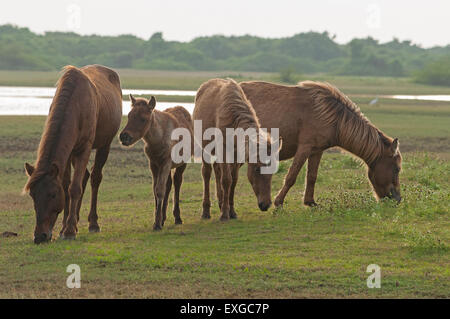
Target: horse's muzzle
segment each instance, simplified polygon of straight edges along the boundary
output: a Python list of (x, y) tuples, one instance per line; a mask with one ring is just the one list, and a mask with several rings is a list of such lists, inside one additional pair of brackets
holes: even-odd
[(262, 202), (259, 202), (258, 205), (261, 211), (267, 211), (271, 205), (271, 202), (266, 203)]
[(394, 188), (392, 188), (388, 197), (392, 199), (394, 199), (399, 203), (401, 202), (402, 198), (400, 194), (400, 192), (399, 192)]
[(38, 235), (35, 235), (34, 239), (34, 243), (36, 244), (40, 244), (41, 243), (50, 241), (52, 237), (52, 235), (50, 232), (49, 234), (45, 233), (42, 233)]
[(127, 146), (131, 145), (132, 143), (132, 137), (126, 132), (122, 132), (119, 137), (120, 141), (121, 141), (122, 145)]

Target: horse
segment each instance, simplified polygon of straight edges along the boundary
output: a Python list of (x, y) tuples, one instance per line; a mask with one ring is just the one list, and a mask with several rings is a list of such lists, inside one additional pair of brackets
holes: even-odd
[(306, 182), (306, 188), (303, 201), (304, 205), (311, 206), (317, 205), (314, 199), (314, 189), (320, 161), (324, 150), (334, 147), (340, 148), (354, 155), (367, 165), (367, 174), (377, 201), (385, 196), (401, 202), (399, 175), (401, 168), (402, 157), (399, 148), (398, 138), (391, 138), (378, 129), (364, 116), (359, 107), (333, 85), (322, 82), (305, 81), (293, 86), (289, 86), (257, 81), (240, 82), (241, 88), (252, 103), (262, 126), (270, 128), (279, 128), (280, 135), (283, 140), (283, 146), (279, 155), (280, 161), (294, 158), (284, 181), (283, 187), (278, 193), (274, 201), (275, 208), (282, 206), (289, 189), (294, 185), (298, 174), (307, 159), (308, 160)]
[[(97, 212), (97, 196), (102, 177), (102, 170), (108, 158), (111, 143), (119, 128), (122, 114), (122, 93), (118, 74), (113, 70), (100, 65), (90, 65), (80, 68), (69, 66), (63, 67), (63, 73), (58, 81), (55, 95), (52, 101), (44, 129), (37, 152), (38, 156), (35, 165), (25, 164), (26, 173), (29, 177), (23, 191), (29, 193), (33, 200), (36, 217), (36, 224), (34, 234), (34, 240), (35, 244), (51, 240), (53, 228), (60, 212), (64, 209), (64, 215), (60, 237), (64, 239), (75, 239), (78, 229), (79, 212), (85, 188), (90, 176), (92, 191), (89, 218), (89, 232), (96, 232), (100, 231)], [(86, 169), (92, 149), (96, 150), (95, 160), (91, 173)], [(71, 180), (71, 164), (75, 170)]]
[[(155, 221), (153, 226), (153, 230), (161, 230), (165, 222), (169, 196), (173, 182), (175, 190), (173, 198), (173, 213), (175, 220), (175, 224), (182, 224), (179, 202), (180, 191), (183, 178), (183, 173), (186, 169), (187, 163), (182, 161), (178, 163), (174, 162), (171, 156), (173, 147), (180, 141), (172, 139), (172, 132), (178, 128), (183, 128), (188, 130), (190, 135), (190, 145), (193, 145), (193, 126), (191, 116), (187, 110), (181, 106), (178, 106), (161, 111), (155, 110), (156, 103), (156, 99), (152, 96), (150, 100), (143, 98), (135, 98), (130, 94), (132, 108), (128, 115), (128, 122), (126, 126), (120, 134), (119, 138), (123, 146), (131, 146), (141, 139), (145, 141), (145, 146), (144, 150), (149, 162), (150, 169), (153, 177), (153, 189), (155, 204)], [(172, 176), (171, 171), (174, 171)]]
[[(238, 84), (233, 79), (211, 79), (201, 85), (196, 94), (193, 115), (193, 120), (202, 120), (202, 135), (209, 128), (218, 128), (224, 137), (227, 128), (255, 129), (260, 137), (265, 138), (270, 147), (272, 142), (269, 134), (262, 136), (259, 121), (251, 104)], [(216, 180), (216, 190), (221, 212), (220, 220), (224, 221), (237, 218), (237, 214), (234, 208), (234, 194), (240, 168), (243, 163), (226, 163), (225, 159), (217, 159), (213, 164)], [(262, 162), (259, 157), (255, 163), (248, 162), (248, 140), (246, 140), (246, 150), (245, 159), (248, 163), (248, 179), (257, 198), (259, 209), (265, 212), (271, 205), (271, 184), (272, 174), (261, 174), (261, 168), (268, 164)], [(211, 206), (209, 184), (212, 170), (211, 165), (203, 155), (202, 160), (203, 194), (203, 207), (202, 218), (207, 219), (211, 218), (210, 211)], [(205, 151), (206, 140), (202, 139), (201, 146)], [(226, 141), (222, 140), (223, 149), (227, 149)], [(234, 148), (232, 156), (237, 154)], [(220, 156), (216, 153), (211, 155)]]

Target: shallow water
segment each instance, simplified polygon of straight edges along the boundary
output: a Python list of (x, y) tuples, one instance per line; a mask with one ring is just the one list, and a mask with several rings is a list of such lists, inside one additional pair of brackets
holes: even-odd
[(415, 100), (420, 100), (439, 101), (450, 101), (450, 95), (393, 95), (391, 96), (385, 96), (388, 98), (398, 99)]
[[(55, 93), (55, 88), (51, 87), (10, 87), (0, 86), (0, 115), (47, 115), (53, 97)], [(131, 93), (134, 95), (165, 95), (188, 96), (195, 96), (196, 91), (168, 90), (152, 90), (130, 89), (123, 89), (123, 95), (125, 96)], [(450, 95), (391, 95), (389, 96), (381, 96), (385, 98), (426, 100), (435, 101), (450, 101)], [(194, 107), (194, 103), (176, 102), (170, 102), (158, 101), (156, 109), (161, 110), (178, 105), (183, 105), (191, 114)], [(127, 114), (130, 110), (131, 106), (129, 101), (123, 101), (123, 115)]]
[[(47, 115), (56, 89), (48, 87), (6, 87), (0, 86), (0, 115)], [(166, 95), (189, 96), (195, 96), (196, 91), (162, 90), (156, 90), (124, 89), (122, 94), (125, 96), (131, 93), (136, 96), (145, 94), (146, 95)], [(156, 109), (161, 110), (178, 105), (185, 107), (191, 114), (194, 107), (194, 103), (176, 102), (170, 102), (158, 101)], [(123, 101), (123, 115), (127, 114), (131, 110), (131, 105), (129, 101)]]

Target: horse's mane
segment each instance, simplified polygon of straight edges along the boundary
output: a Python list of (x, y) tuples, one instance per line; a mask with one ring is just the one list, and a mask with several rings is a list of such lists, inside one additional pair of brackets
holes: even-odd
[(360, 157), (368, 164), (374, 163), (382, 154), (385, 144), (391, 143), (390, 138), (385, 135), (378, 129), (364, 116), (359, 107), (338, 89), (329, 83), (309, 81), (299, 82), (299, 86), (307, 90), (314, 100), (314, 111), (318, 119), (328, 125), (335, 125), (337, 130), (336, 135), (338, 144), (343, 148)]
[(56, 148), (61, 132), (67, 112), (67, 105), (71, 99), (74, 91), (80, 78), (88, 79), (80, 70), (73, 66), (67, 66), (63, 68), (63, 74), (56, 84), (57, 87), (55, 95), (52, 102), (38, 149), (37, 153), (38, 153), (35, 169), (24, 188), (24, 192), (29, 191), (30, 187), (40, 179), (47, 173), (54, 155), (57, 150)]
[(229, 83), (223, 88), (222, 93), (223, 100), (222, 105), (226, 112), (229, 117), (229, 122), (227, 127), (239, 128), (238, 127), (245, 129), (250, 128), (254, 128), (258, 129), (260, 126), (258, 118), (254, 109), (251, 103), (247, 98), (241, 87), (232, 79), (226, 79)]

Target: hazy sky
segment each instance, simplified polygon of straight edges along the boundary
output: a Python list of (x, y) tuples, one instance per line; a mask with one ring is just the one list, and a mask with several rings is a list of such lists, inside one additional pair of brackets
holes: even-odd
[(0, 7), (0, 24), (10, 23), (28, 27), (35, 32), (41, 33), (45, 31), (72, 31), (83, 34), (98, 34), (105, 35), (134, 34), (147, 40), (154, 32), (162, 31), (166, 40), (188, 41), (198, 36), (218, 34), (229, 35), (239, 35), (248, 34), (266, 37), (287, 37), (300, 32), (315, 31), (328, 31), (336, 36), (337, 42), (344, 43), (355, 37), (364, 37), (371, 36), (383, 42), (390, 41), (394, 37), (404, 40), (410, 40), (425, 47), (450, 44), (450, 0), (334, 0), (308, 0), (261, 0), (257, 1), (243, 0), (170, 0), (158, 1), (130, 0), (124, 1), (102, 0), (66, 0), (52, 1), (48, 0), (32, 1), (17, 0), (11, 1), (2, 0)]

